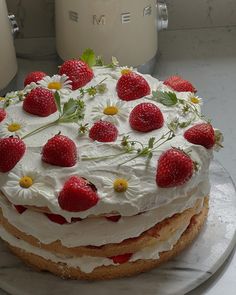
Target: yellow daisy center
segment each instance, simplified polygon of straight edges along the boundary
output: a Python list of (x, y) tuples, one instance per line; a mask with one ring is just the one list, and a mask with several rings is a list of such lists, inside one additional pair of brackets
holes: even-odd
[(131, 73), (133, 71), (130, 69), (123, 69), (122, 71), (121, 69), (121, 74), (124, 75)]
[(200, 102), (200, 99), (196, 97), (191, 97), (191, 99), (190, 99), (192, 103), (197, 104), (201, 103)]
[(50, 82), (48, 85), (48, 89), (60, 90), (62, 88), (62, 84), (59, 82)]
[(5, 98), (0, 96), (0, 101), (5, 101)]
[(33, 184), (33, 180), (32, 178), (28, 176), (25, 176), (20, 179), (19, 183), (22, 188), (28, 188), (32, 186)]
[(128, 188), (128, 181), (126, 179), (122, 178), (118, 178), (117, 180), (116, 178), (113, 184), (113, 187), (115, 191), (121, 193), (121, 192), (125, 192)]
[(116, 115), (119, 111), (119, 109), (115, 106), (109, 106), (107, 107), (103, 110), (103, 113), (106, 115), (112, 115), (110, 116)]
[(8, 126), (8, 131), (11, 132), (15, 132), (21, 129), (21, 125), (18, 123), (13, 123), (9, 125)]

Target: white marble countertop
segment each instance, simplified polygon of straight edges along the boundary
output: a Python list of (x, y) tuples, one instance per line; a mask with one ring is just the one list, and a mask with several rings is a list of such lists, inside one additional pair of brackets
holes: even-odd
[[(236, 27), (229, 27), (227, 28), (213, 28), (209, 29), (165, 31), (159, 35), (159, 55), (154, 76), (163, 79), (172, 74), (179, 74), (193, 82), (195, 86), (199, 89), (198, 95), (204, 99), (203, 112), (211, 118), (214, 125), (223, 131), (225, 138), (225, 148), (216, 154), (216, 158), (228, 171), (232, 177), (233, 181), (236, 182), (236, 130), (235, 132), (236, 118), (235, 113), (236, 105)], [(236, 255), (232, 254), (220, 270), (209, 280), (198, 288), (187, 295), (222, 295), (222, 293), (229, 295), (234, 295), (236, 288)], [(19, 68), (18, 75), (9, 86), (9, 90), (18, 89), (22, 87), (22, 80), (26, 73), (33, 70), (43, 70), (50, 74), (54, 73), (58, 62), (56, 59), (46, 60), (29, 60), (19, 59)], [(0, 290), (0, 295), (7, 294)]]

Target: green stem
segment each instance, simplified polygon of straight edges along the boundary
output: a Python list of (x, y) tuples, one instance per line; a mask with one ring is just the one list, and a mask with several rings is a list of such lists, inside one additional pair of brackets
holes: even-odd
[(121, 155), (128, 153), (126, 151), (118, 154), (116, 154), (106, 156), (90, 157), (82, 157), (82, 161), (97, 160), (102, 160), (112, 158), (117, 157)]
[(40, 132), (50, 127), (57, 125), (59, 121), (59, 119), (57, 119), (57, 120), (46, 125), (40, 127), (36, 129), (25, 135), (21, 138), (22, 140), (27, 138)]

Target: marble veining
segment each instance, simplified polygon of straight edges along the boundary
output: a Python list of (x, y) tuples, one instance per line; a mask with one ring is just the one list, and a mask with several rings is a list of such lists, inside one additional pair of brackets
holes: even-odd
[(63, 295), (66, 293), (72, 295), (82, 294), (87, 295), (93, 294), (100, 295), (104, 295), (107, 290), (115, 295), (137, 294), (156, 295), (181, 295), (191, 290), (206, 280), (221, 266), (232, 250), (236, 242), (236, 195), (235, 188), (229, 175), (218, 162), (214, 162), (211, 166), (211, 184), (212, 182), (210, 209), (208, 220), (196, 241), (180, 255), (173, 260), (154, 270), (131, 278), (107, 281), (96, 282), (74, 281), (65, 281), (48, 273), (39, 273), (23, 265), (18, 259), (8, 252), (2, 242), (0, 244), (0, 287), (14, 295), (40, 295), (44, 294), (57, 295)]

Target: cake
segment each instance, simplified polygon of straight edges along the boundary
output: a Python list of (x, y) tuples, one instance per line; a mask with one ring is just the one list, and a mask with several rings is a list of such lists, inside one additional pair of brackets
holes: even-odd
[(196, 90), (190, 82), (174, 75), (162, 82), (148, 75), (143, 75), (131, 68), (121, 67), (114, 58), (110, 65), (103, 65), (99, 62), (91, 68), (82, 60), (67, 61), (60, 67), (59, 74), (51, 77), (41, 72), (33, 72), (26, 76), (24, 90), (8, 93), (0, 102), (0, 236), (9, 249), (27, 264), (41, 271), (48, 271), (65, 278), (96, 280), (109, 279), (134, 275), (149, 270), (174, 257), (188, 246), (198, 235), (207, 217), (210, 187), (209, 180), (209, 166), (213, 156), (213, 150), (221, 145), (222, 134), (211, 125), (201, 113), (201, 99), (196, 94)]

